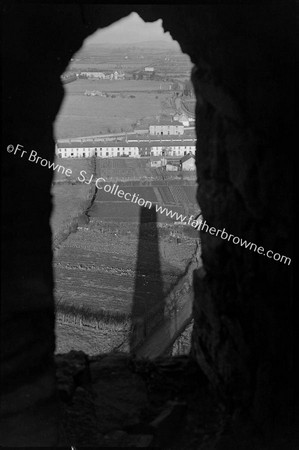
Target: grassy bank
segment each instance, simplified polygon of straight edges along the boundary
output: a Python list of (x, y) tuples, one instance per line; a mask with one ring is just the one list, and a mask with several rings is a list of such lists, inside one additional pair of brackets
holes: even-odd
[[(51, 192), (52, 194), (53, 209), (50, 221), (52, 231), (54, 248), (58, 245), (72, 232), (76, 231), (78, 224), (78, 219), (89, 207), (95, 193), (95, 185), (93, 184), (88, 185), (83, 183), (72, 184), (71, 182), (66, 182), (53, 184)], [(90, 158), (88, 162), (88, 171), (91, 175), (95, 170), (95, 163), (94, 158)], [(78, 170), (80, 166), (77, 164), (76, 169)]]

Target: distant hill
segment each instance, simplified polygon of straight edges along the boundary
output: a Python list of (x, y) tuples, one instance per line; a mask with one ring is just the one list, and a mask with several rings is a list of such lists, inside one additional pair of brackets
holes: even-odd
[(146, 48), (174, 48), (179, 50), (181, 48), (180, 47), (177, 41), (172, 40), (155, 40), (151, 41), (145, 41), (127, 44), (126, 45), (131, 47)]
[(152, 49), (150, 48), (157, 49), (175, 49), (180, 50), (180, 47), (177, 41), (171, 40), (153, 40), (151, 41), (146, 41), (125, 43), (127, 42), (121, 43), (121, 42), (117, 44), (113, 43), (96, 43), (86, 44), (86, 49), (91, 48), (99, 47), (106, 48), (120, 48), (118, 47), (127, 48), (131, 48), (133, 47), (143, 49), (141, 48)]

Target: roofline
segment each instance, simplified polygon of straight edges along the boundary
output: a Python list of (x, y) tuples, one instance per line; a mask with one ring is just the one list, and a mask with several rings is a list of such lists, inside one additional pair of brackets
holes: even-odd
[(68, 143), (61, 143), (56, 145), (57, 148), (114, 148), (129, 147), (134, 148), (157, 147), (192, 147), (196, 148), (195, 142), (173, 142), (164, 142), (163, 143), (159, 142), (137, 143), (119, 143), (113, 144), (105, 143), (98, 143), (94, 142), (88, 143), (87, 142), (83, 143), (76, 143), (72, 144)]

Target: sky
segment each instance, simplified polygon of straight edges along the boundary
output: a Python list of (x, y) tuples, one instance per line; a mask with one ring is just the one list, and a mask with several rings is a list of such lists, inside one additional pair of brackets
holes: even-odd
[(108, 44), (117, 44), (121, 43), (125, 44), (129, 44), (147, 41), (153, 41), (162, 40), (166, 43), (174, 43), (174, 42), (169, 33), (165, 33), (162, 26), (162, 20), (160, 19), (155, 22), (144, 22), (137, 13), (133, 12), (128, 16), (106, 28), (98, 31), (84, 41), (86, 45), (99, 43)]

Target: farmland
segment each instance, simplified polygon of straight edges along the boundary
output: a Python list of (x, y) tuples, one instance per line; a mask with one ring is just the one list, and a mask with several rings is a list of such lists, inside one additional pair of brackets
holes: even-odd
[(102, 353), (107, 353), (112, 351), (124, 342), (127, 337), (126, 329), (122, 326), (113, 327), (109, 324), (102, 323), (101, 330), (98, 330), (76, 327), (70, 324), (62, 323), (56, 321), (56, 353), (66, 353), (72, 350), (80, 350), (89, 355), (94, 355)]
[(146, 66), (151, 66), (155, 68), (156, 73), (164, 77), (175, 78), (181, 77), (185, 79), (189, 77), (191, 72), (192, 64), (188, 55), (182, 53), (178, 44), (176, 43), (171, 47), (164, 47), (161, 41), (158, 46), (153, 46), (151, 42), (146, 48), (143, 42), (142, 46), (135, 45), (111, 46), (96, 44), (87, 44), (73, 57), (73, 61), (70, 62), (69, 69), (75, 71), (94, 69), (99, 70), (116, 70), (120, 68), (129, 72), (134, 70), (141, 69)]
[[(91, 223), (89, 232), (79, 231), (69, 236), (60, 251), (55, 267), (60, 268), (56, 278), (58, 291), (67, 297), (68, 301), (76, 301), (79, 307), (82, 303), (87, 308), (95, 313), (101, 308), (115, 312), (121, 312), (130, 313), (131, 303), (135, 285), (135, 269), (142, 276), (145, 271), (147, 272), (146, 278), (139, 288), (137, 293), (143, 298), (142, 302), (146, 302), (146, 298), (149, 283), (151, 287), (151, 294), (160, 292), (158, 265), (152, 266), (153, 259), (157, 257), (155, 245), (151, 245), (149, 238), (142, 240), (143, 259), (137, 265), (136, 256), (138, 252), (138, 237), (132, 233), (127, 236), (117, 233), (109, 233), (109, 227), (100, 224), (105, 233), (99, 231), (95, 221)], [(182, 268), (181, 263), (174, 264), (163, 258), (161, 265), (165, 291), (171, 285)], [(169, 245), (169, 252), (173, 252), (177, 246), (175, 242)], [(63, 281), (63, 290), (59, 290), (60, 282)], [(164, 244), (160, 243), (161, 247), (168, 245), (166, 240)], [(73, 285), (76, 278), (77, 288)], [(164, 248), (160, 250), (163, 255)]]
[[(189, 57), (181, 52), (179, 48), (165, 48), (109, 47), (98, 45), (84, 45), (82, 49), (74, 56), (68, 67), (69, 71), (78, 72), (92, 70), (100, 71), (107, 70), (123, 70), (126, 74), (149, 65), (154, 67), (157, 75), (161, 79), (151, 80), (95, 80), (81, 79), (64, 85), (65, 97), (55, 123), (55, 139), (71, 137), (75, 137), (105, 133), (131, 130), (138, 120), (152, 119), (163, 113), (171, 114), (176, 112), (169, 107), (169, 101), (173, 93), (175, 81), (179, 79), (185, 80), (190, 77), (192, 65)], [(95, 90), (109, 95), (109, 97), (84, 95), (85, 91), (93, 91)], [(132, 94), (136, 98), (129, 98)]]
[(119, 92), (149, 92), (163, 90), (161, 91), (167, 90), (166, 91), (170, 90), (173, 83), (154, 80), (98, 80), (82, 79), (78, 79), (76, 82), (67, 84), (65, 86), (65, 91), (66, 95), (70, 96), (83, 94), (87, 90), (98, 90), (102, 92), (112, 92), (110, 93)]
[[(154, 204), (169, 205), (172, 210), (185, 215), (195, 212), (197, 207), (194, 203), (196, 186), (192, 183), (184, 185), (161, 180), (153, 184), (149, 181), (144, 184), (136, 182), (117, 183), (123, 190), (152, 202), (153, 208), (149, 210), (99, 189), (88, 213), (90, 220), (89, 224), (68, 236), (56, 253), (54, 261), (55, 291), (59, 317), (64, 317), (56, 324), (57, 342), (57, 351), (67, 351), (73, 348), (91, 352), (110, 351), (121, 345), (128, 350), (131, 344), (131, 327), (135, 320), (141, 320), (148, 331), (156, 327), (169, 313), (173, 308), (181, 308), (180, 302), (165, 300), (183, 274), (195, 248), (198, 236), (196, 231), (189, 227), (180, 230), (173, 225), (174, 220), (164, 214), (156, 214)], [(85, 184), (61, 185), (78, 189)], [(138, 335), (134, 342), (144, 338)], [(95, 342), (95, 346), (90, 346), (90, 341)]]
[(96, 173), (97, 177), (102, 177), (107, 181), (120, 181), (133, 180), (138, 182), (142, 181), (147, 182), (145, 181), (161, 180), (161, 184), (163, 184), (165, 180), (175, 180), (181, 184), (183, 180), (195, 181), (195, 172), (190, 171), (180, 172), (182, 171), (166, 172), (159, 167), (155, 168), (149, 166), (149, 158), (145, 157), (137, 159), (129, 158), (119, 158), (98, 158), (96, 162)]
[[(183, 215), (199, 212), (195, 197), (195, 172), (166, 172), (159, 168), (151, 168), (148, 158), (82, 159), (57, 159), (58, 163), (73, 171), (70, 178), (55, 172), (52, 190), (55, 205), (51, 220), (51, 226), (55, 235), (68, 230), (56, 248), (53, 263), (55, 284), (57, 352), (66, 352), (72, 349), (83, 350), (89, 354), (112, 351), (121, 346), (126, 352), (142, 341), (161, 323), (183, 307), (182, 300), (190, 295), (184, 279), (187, 264), (192, 257), (198, 242), (198, 233), (190, 227), (173, 225), (174, 220), (164, 214), (156, 214), (155, 205), (163, 205)], [(73, 58), (68, 69), (73, 71), (104, 70), (122, 70), (129, 73), (149, 65), (155, 67), (157, 80), (96, 80), (80, 79), (64, 85), (65, 97), (54, 125), (55, 139), (95, 135), (133, 130), (137, 125), (145, 128), (163, 114), (168, 116), (174, 113), (172, 98), (177, 79), (188, 79), (192, 65), (189, 58), (178, 49), (122, 47), (108, 48), (95, 45), (83, 47)], [(102, 189), (96, 190), (94, 184), (87, 185), (78, 181), (80, 170), (85, 170), (90, 175), (104, 178), (106, 183), (116, 183), (126, 192), (137, 195), (154, 206), (151, 210), (107, 193)], [(84, 217), (87, 221), (75, 219), (91, 205)], [(183, 296), (178, 296), (177, 286), (185, 290)]]
[[(75, 137), (105, 133), (123, 131), (130, 131), (139, 119), (160, 115), (163, 111), (162, 103), (168, 100), (171, 95), (162, 93), (152, 94), (140, 91), (134, 94), (136, 98), (123, 98), (119, 97), (115, 98), (109, 97), (109, 98), (97, 96), (87, 96), (83, 94), (70, 95), (70, 90), (75, 88), (79, 82), (78, 81), (64, 85), (69, 90), (63, 101), (61, 108), (55, 122), (55, 133), (56, 139), (71, 137)], [(93, 89), (99, 89), (97, 83), (93, 83)], [(131, 83), (137, 83), (133, 81)]]
[[(187, 236), (182, 237), (182, 242), (178, 245), (175, 238), (170, 236), (167, 229), (157, 229), (155, 225), (121, 224), (106, 223), (92, 218), (88, 231), (81, 230), (69, 236), (55, 257), (54, 266), (56, 285), (56, 299), (78, 311), (82, 309), (98, 319), (100, 326), (94, 336), (95, 340), (98, 333), (102, 334), (111, 329), (110, 341), (102, 343), (111, 350), (118, 345), (120, 339), (127, 333), (129, 321), (133, 317), (145, 317), (150, 320), (151, 315), (155, 313), (155, 321), (162, 320), (165, 313), (165, 307), (164, 298), (179, 277), (183, 274), (187, 261), (194, 250), (195, 240)], [(58, 351), (61, 351), (65, 343), (62, 335), (67, 332), (59, 323), (57, 327), (58, 339)], [(77, 335), (77, 328), (69, 326), (67, 333)], [(71, 348), (83, 349), (80, 342)], [(117, 316), (123, 319), (117, 321)]]
[(94, 172), (94, 163), (92, 159), (73, 160), (72, 158), (63, 160), (58, 158), (54, 162), (60, 164), (66, 169), (70, 169), (72, 171), (69, 177), (64, 173), (54, 170), (53, 182), (51, 191), (53, 204), (53, 209), (50, 222), (54, 238), (54, 242), (61, 239), (66, 235), (74, 228), (76, 228), (77, 223), (76, 219), (86, 210), (91, 203), (95, 190), (94, 186), (81, 183), (78, 183), (77, 179), (81, 170), (85, 170), (88, 176)]
[(57, 184), (52, 187), (53, 209), (50, 221), (52, 232), (54, 236), (64, 229), (68, 227), (71, 222), (77, 217), (84, 212), (90, 203), (93, 192), (92, 186), (80, 183), (76, 185), (62, 184)]
[[(155, 204), (166, 206), (174, 212), (185, 215), (188, 214), (193, 214), (199, 211), (196, 199), (196, 184), (173, 184), (171, 180), (166, 182), (161, 181), (154, 184), (148, 182), (147, 186), (136, 183), (129, 182), (123, 183), (120, 182), (116, 185), (125, 192), (130, 194), (130, 200), (134, 195), (147, 201), (152, 203), (152, 208), (153, 212), (148, 211), (147, 216), (144, 220), (150, 220), (147, 218), (152, 218), (155, 212)], [(97, 191), (96, 197), (92, 207), (89, 213), (91, 217), (100, 217), (103, 221), (109, 220), (133, 221), (138, 222), (142, 211), (138, 204), (127, 200), (124, 197), (120, 198), (101, 189)], [(175, 219), (159, 213), (154, 220), (163, 223), (173, 223)]]

